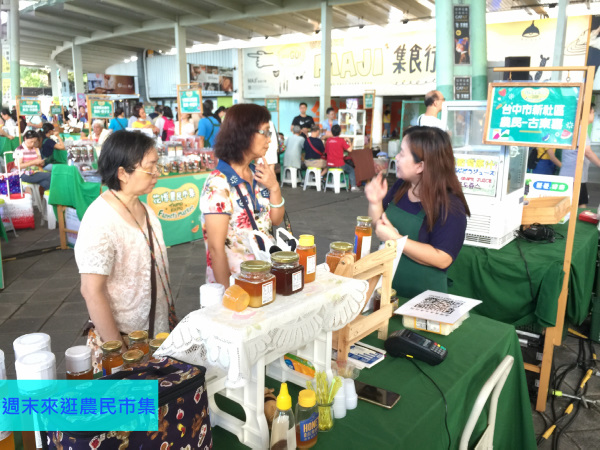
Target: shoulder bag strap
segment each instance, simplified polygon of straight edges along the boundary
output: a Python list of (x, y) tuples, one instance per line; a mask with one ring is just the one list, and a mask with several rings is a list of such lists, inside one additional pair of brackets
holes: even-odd
[(323, 155), (323, 153), (316, 149), (312, 143), (310, 136), (309, 138), (308, 136), (307, 141), (309, 145), (316, 153), (322, 157)]
[[(250, 209), (248, 204), (248, 200), (245, 195), (243, 195), (239, 186), (240, 185), (236, 185), (235, 187), (238, 194), (244, 206), (244, 208), (248, 216), (252, 226), (253, 230), (259, 231), (254, 218), (254, 215)], [(266, 251), (266, 247), (263, 239), (256, 235), (257, 242), (261, 251)]]
[(156, 271), (156, 261), (154, 256), (154, 242), (152, 228), (150, 223), (149, 216), (147, 211), (144, 206), (146, 218), (148, 236), (151, 253), (151, 306), (149, 316), (149, 336), (154, 336), (154, 326), (156, 311), (157, 294)]

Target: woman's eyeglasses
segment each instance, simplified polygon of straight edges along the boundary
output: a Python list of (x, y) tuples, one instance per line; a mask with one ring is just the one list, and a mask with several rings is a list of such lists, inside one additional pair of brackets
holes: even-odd
[(264, 130), (260, 129), (262, 130), (257, 130), (257, 134), (258, 133), (268, 138), (269, 138), (273, 135), (272, 134), (271, 130)]
[(152, 172), (137, 168), (133, 170), (138, 171), (145, 173), (149, 175), (158, 177), (159, 176), (164, 173), (165, 167), (162, 165), (158, 164), (154, 170)]

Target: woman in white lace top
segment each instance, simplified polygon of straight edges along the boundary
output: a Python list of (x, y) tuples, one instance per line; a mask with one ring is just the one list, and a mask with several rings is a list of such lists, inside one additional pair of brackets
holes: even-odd
[(75, 249), (75, 255), (81, 277), (81, 291), (86, 303), (94, 327), (88, 336), (88, 344), (93, 348), (108, 340), (123, 340), (123, 336), (135, 330), (147, 330), (151, 328), (149, 323), (152, 299), (152, 252), (156, 263), (155, 277), (156, 306), (153, 333), (168, 332), (168, 302), (171, 296), (169, 284), (167, 255), (160, 223), (153, 210), (139, 200), (139, 196), (150, 193), (157, 181), (159, 171), (158, 156), (154, 140), (141, 133), (116, 131), (105, 141), (98, 163), (98, 170), (103, 182), (109, 189), (94, 201), (87, 210), (81, 223)]

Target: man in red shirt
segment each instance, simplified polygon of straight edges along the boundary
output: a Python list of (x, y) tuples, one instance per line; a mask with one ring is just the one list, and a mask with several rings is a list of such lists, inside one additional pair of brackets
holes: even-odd
[(347, 163), (344, 157), (344, 151), (351, 152), (353, 151), (352, 144), (340, 137), (341, 129), (340, 125), (335, 124), (330, 128), (333, 136), (328, 139), (325, 146), (325, 150), (328, 168), (342, 168), (348, 175), (352, 192), (359, 192), (360, 190), (356, 185), (356, 181), (354, 169), (351, 165)]

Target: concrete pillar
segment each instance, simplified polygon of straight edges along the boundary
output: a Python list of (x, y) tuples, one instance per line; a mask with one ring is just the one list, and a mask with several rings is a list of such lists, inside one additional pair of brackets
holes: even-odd
[(186, 29), (182, 26), (177, 23), (175, 26), (175, 38), (177, 69), (177, 75), (178, 73), (177, 82), (179, 84), (184, 84), (188, 83), (188, 70), (187, 66), (186, 45)]
[(384, 102), (382, 96), (376, 96), (374, 102), (374, 106), (372, 111), (373, 115), (371, 135), (372, 141), (372, 146), (381, 146), (382, 142), (383, 129), (383, 121), (382, 123), (383, 116)]
[(68, 68), (61, 66), (59, 66), (60, 76), (60, 81), (62, 97), (61, 100), (64, 105), (68, 106), (70, 98), (72, 94), (70, 90), (70, 84), (68, 78)]
[(52, 96), (60, 99), (61, 95), (61, 86), (59, 74), (59, 67), (55, 60), (50, 60), (50, 76), (51, 80)]
[(19, 0), (10, 0), (9, 32), (10, 50), (10, 66), (11, 90), (13, 101), (16, 96), (21, 94), (20, 83), (20, 50), (19, 37), (20, 31), (19, 16)]
[(137, 51), (137, 80), (136, 93), (139, 94), (141, 102), (148, 101), (150, 100), (149, 91), (146, 81), (146, 70), (144, 62), (145, 54), (145, 50)]
[[(486, 28), (486, 2), (479, 0), (471, 0), (470, 5), (470, 32), (472, 79), (471, 81), (472, 87), (472, 94), (471, 98), (474, 100), (486, 100), (488, 84), (487, 75), (487, 51)], [(439, 49), (437, 54), (439, 59)]]
[(331, 101), (331, 41), (332, 19), (332, 7), (327, 4), (327, 1), (322, 1), (321, 4), (321, 61), (320, 84), (320, 121), (324, 120), (326, 116), (326, 110), (330, 107)]
[(81, 51), (81, 47), (77, 45), (73, 45), (72, 49), (73, 63), (73, 67), (75, 86), (75, 97), (77, 100), (77, 94), (85, 94), (83, 79), (82, 54)]
[(436, 25), (436, 80), (437, 88), (444, 96), (447, 100), (454, 99), (453, 85), (454, 83), (454, 51), (453, 2), (449, 1), (437, 1), (435, 5)]
[[(564, 57), (564, 50), (566, 35), (567, 20), (566, 9), (569, 3), (569, 0), (560, 0), (559, 5), (557, 21), (557, 25), (555, 37), (554, 50), (552, 61), (552, 66), (558, 67), (563, 65)], [(556, 81), (561, 81), (562, 72), (551, 72), (551, 80)]]

